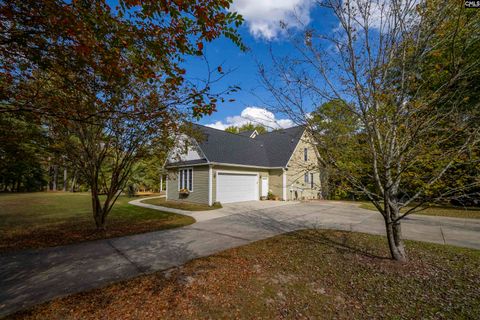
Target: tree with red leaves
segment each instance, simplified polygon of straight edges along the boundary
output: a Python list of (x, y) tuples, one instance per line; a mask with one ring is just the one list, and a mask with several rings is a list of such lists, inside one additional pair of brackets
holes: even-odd
[[(243, 45), (236, 29), (243, 21), (238, 14), (227, 11), (232, 0), (120, 0), (115, 7), (110, 7), (106, 0), (75, 0), (71, 1), (51, 0), (10, 0), (0, 2), (0, 114), (29, 114), (40, 123), (49, 127), (51, 136), (78, 172), (82, 174), (91, 189), (93, 212), (97, 228), (106, 229), (106, 217), (125, 185), (134, 162), (143, 156), (145, 150), (176, 129), (180, 120), (193, 116), (197, 118), (215, 111), (217, 101), (224, 95), (212, 93), (208, 81), (201, 87), (188, 81), (182, 64), (187, 56), (197, 55), (201, 56), (204, 44), (222, 36), (229, 38), (243, 50)], [(220, 66), (215, 72), (222, 77), (223, 73)]]

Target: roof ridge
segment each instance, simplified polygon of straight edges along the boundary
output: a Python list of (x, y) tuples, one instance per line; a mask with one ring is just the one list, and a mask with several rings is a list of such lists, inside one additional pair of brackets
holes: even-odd
[(258, 136), (265, 135), (273, 133), (278, 133), (280, 131), (285, 131), (298, 128), (299, 127), (307, 127), (304, 125), (298, 125), (294, 126), (286, 128), (282, 128), (270, 131), (267, 131), (263, 133), (259, 133)]
[(191, 123), (194, 125), (200, 126), (206, 128), (218, 131), (232, 135), (239, 137), (240, 137), (255, 141), (255, 139), (235, 133), (230, 132), (225, 130), (215, 128), (203, 125), (196, 123)]

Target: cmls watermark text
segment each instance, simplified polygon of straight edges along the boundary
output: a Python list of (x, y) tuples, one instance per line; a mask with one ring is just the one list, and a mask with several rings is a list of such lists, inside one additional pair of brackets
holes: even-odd
[(465, 0), (465, 8), (480, 8), (480, 0)]

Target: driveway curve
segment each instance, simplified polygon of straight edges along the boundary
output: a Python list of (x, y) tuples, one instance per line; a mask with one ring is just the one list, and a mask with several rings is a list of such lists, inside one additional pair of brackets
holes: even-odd
[[(210, 211), (205, 215), (201, 212), (194, 213), (198, 219), (196, 223), (185, 227), (117, 238), (87, 242), (79, 244), (4, 254), (0, 255), (0, 316), (61, 296), (92, 289), (117, 281), (156, 271), (168, 269), (185, 263), (190, 260), (287, 232), (309, 228), (325, 228), (379, 234), (384, 234), (383, 222), (379, 214), (347, 203), (320, 201), (297, 203), (271, 202), (260, 202), (256, 202), (226, 205), (221, 209)], [(480, 220), (475, 220), (411, 215), (403, 221), (404, 238), (480, 249)], [(162, 207), (132, 202), (134, 204), (164, 211)]]

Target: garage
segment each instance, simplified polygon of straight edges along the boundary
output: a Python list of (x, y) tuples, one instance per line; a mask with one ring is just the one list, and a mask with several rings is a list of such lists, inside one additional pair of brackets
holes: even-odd
[(239, 202), (257, 200), (259, 199), (258, 190), (258, 174), (217, 172), (216, 201), (223, 203)]

